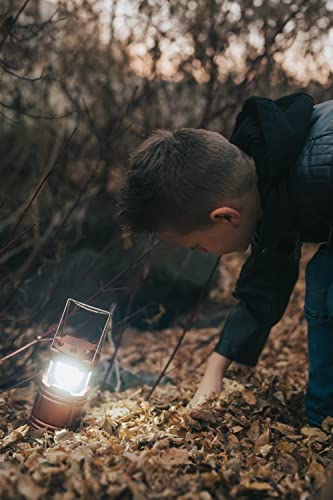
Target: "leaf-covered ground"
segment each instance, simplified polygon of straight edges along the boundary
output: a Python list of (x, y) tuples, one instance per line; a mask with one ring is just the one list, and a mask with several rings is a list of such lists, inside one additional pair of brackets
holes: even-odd
[[(148, 499), (171, 498), (204, 500), (231, 498), (288, 498), (292, 499), (333, 498), (328, 479), (333, 469), (333, 419), (326, 419), (322, 429), (309, 427), (304, 416), (303, 401), (307, 375), (306, 330), (302, 310), (304, 294), (304, 264), (314, 250), (308, 247), (304, 252), (302, 275), (283, 320), (274, 328), (256, 370), (232, 365), (222, 395), (195, 409), (186, 409), (204, 367), (204, 362), (216, 342), (218, 329), (190, 330), (169, 372), (176, 385), (159, 386), (149, 402), (144, 400), (149, 388), (145, 387), (129, 390), (123, 393), (92, 392), (81, 427), (78, 431), (41, 432), (28, 427), (27, 422), (35, 387), (12, 390), (0, 395), (0, 498), (50, 499), (99, 498)], [(120, 353), (120, 360), (123, 365), (157, 373), (166, 361), (181, 331), (172, 329), (157, 333), (128, 333)], [(230, 300), (229, 295), (242, 261), (241, 257), (233, 256), (224, 259), (222, 282), (225, 288), (214, 292), (222, 300)]]

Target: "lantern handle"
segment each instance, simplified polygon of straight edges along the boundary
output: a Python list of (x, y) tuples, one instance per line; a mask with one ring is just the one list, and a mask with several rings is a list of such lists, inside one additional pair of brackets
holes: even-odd
[(94, 355), (93, 362), (95, 361), (97, 355), (100, 351), (102, 348), (108, 330), (112, 328), (111, 324), (112, 326), (113, 315), (116, 305), (115, 303), (112, 303), (108, 314), (108, 318), (106, 322), (101, 336)]
[(116, 305), (113, 303), (111, 306), (110, 311), (107, 311), (84, 303), (71, 298), (68, 298), (66, 304), (66, 308), (68, 304), (68, 302), (72, 302), (82, 308), (91, 312), (96, 312), (94, 313), (106, 315), (108, 316), (113, 314)]
[(69, 306), (71, 302), (80, 307), (90, 312), (103, 315), (107, 315), (108, 317), (107, 319), (95, 351), (92, 361), (93, 363), (95, 360), (97, 355), (101, 349), (107, 332), (110, 327), (112, 320), (113, 314), (117, 303), (112, 303), (109, 311), (103, 310), (76, 300), (71, 298), (68, 298), (60, 320), (57, 327), (51, 346), (52, 349), (56, 338), (58, 334), (59, 330), (63, 323), (64, 317), (68, 314)]

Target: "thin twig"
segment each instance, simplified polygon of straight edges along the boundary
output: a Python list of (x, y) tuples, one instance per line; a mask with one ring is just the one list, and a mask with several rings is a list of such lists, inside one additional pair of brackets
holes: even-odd
[[(122, 342), (123, 336), (126, 330), (127, 324), (128, 324), (128, 320), (124, 322), (118, 337), (116, 345), (112, 356), (110, 360), (108, 368), (103, 381), (102, 389), (104, 389), (106, 385), (106, 381), (108, 377), (112, 370), (114, 364), (117, 358), (117, 355)], [(132, 306), (133, 301), (138, 291), (138, 283), (130, 297), (126, 310), (125, 317), (129, 318)], [(150, 254), (150, 252), (144, 254), (145, 258), (143, 261), (143, 269), (145, 265)]]
[(0, 42), (0, 50), (1, 50), (5, 42), (9, 36), (11, 32), (19, 17), (27, 6), (30, 1), (31, 0), (25, 0), (25, 1), (20, 8), (17, 13), (12, 20), (9, 28), (5, 34)]
[[(118, 337), (117, 342), (115, 346), (114, 351), (111, 358), (110, 358), (108, 367), (102, 383), (102, 390), (105, 390), (106, 384), (107, 379), (112, 371), (112, 369), (116, 360), (117, 356), (122, 340), (124, 333), (126, 329), (127, 323), (125, 323), (122, 328)], [(129, 301), (127, 306), (126, 315), (129, 315), (132, 304), (133, 296), (132, 294)]]
[(10, 390), (18, 387), (24, 385), (28, 385), (28, 382), (30, 382), (40, 374), (40, 369), (38, 369), (25, 375), (25, 377), (17, 382), (17, 378), (12, 376), (1, 380), (0, 385), (0, 390), (1, 392)]
[(33, 223), (16, 236), (13, 240), (10, 241), (0, 249), (0, 255), (2, 255), (3, 254), (5, 250), (7, 250), (11, 247), (23, 236), (32, 229), (34, 228), (38, 221), (36, 221)]
[(33, 119), (44, 120), (56, 120), (69, 117), (70, 116), (74, 113), (73, 111), (69, 111), (61, 115), (46, 115), (31, 113), (20, 108), (20, 109), (16, 108), (13, 105), (0, 101), (0, 106), (6, 109), (8, 109), (16, 112)]
[(44, 342), (50, 342), (54, 339), (50, 338), (46, 338), (38, 337), (37, 338), (27, 344), (26, 344), (18, 349), (5, 356), (0, 359), (0, 365), (4, 363), (6, 361), (17, 355), (36, 344)]
[(33, 82), (39, 81), (43, 79), (44, 77), (44, 72), (42, 71), (41, 75), (38, 77), (36, 77), (32, 78), (20, 75), (16, 73), (10, 69), (5, 64), (0, 62), (0, 67), (4, 72), (17, 79), (20, 80), (32, 83)]
[(220, 262), (221, 256), (218, 256), (216, 261), (211, 271), (205, 284), (202, 288), (199, 297), (195, 306), (188, 320), (185, 325), (182, 333), (170, 357), (154, 384), (146, 398), (147, 402), (149, 400), (165, 374), (173, 360), (186, 335), (190, 329), (197, 314), (203, 298), (207, 291), (216, 270)]

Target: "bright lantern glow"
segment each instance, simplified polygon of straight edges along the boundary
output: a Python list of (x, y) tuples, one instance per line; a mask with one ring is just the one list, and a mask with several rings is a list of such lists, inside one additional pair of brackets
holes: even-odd
[(83, 394), (88, 385), (91, 375), (91, 371), (89, 372), (73, 364), (59, 360), (55, 361), (51, 360), (47, 373), (45, 383), (49, 386), (55, 386), (61, 389), (69, 392), (73, 395), (79, 395)]

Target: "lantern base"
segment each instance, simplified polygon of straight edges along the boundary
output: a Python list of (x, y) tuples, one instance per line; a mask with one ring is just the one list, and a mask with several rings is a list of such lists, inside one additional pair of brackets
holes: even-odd
[(59, 430), (65, 428), (74, 429), (79, 422), (83, 407), (87, 399), (87, 392), (82, 396), (73, 396), (67, 393), (60, 391), (53, 387), (51, 389), (42, 382), (37, 392), (30, 418), (30, 424), (37, 429), (47, 428), (53, 430)]

